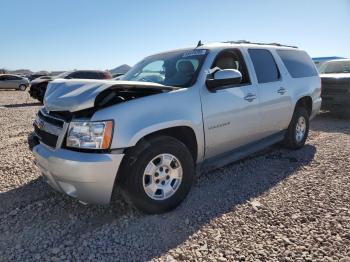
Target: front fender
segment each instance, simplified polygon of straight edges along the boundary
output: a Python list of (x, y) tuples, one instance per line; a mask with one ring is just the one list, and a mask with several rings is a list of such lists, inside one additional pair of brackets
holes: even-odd
[(114, 129), (114, 133), (111, 148), (118, 149), (131, 147), (136, 145), (138, 141), (149, 134), (169, 128), (182, 126), (192, 128), (196, 137), (198, 147), (197, 150), (198, 153), (197, 158), (199, 162), (204, 157), (204, 138), (202, 117), (201, 104), (198, 89), (194, 88), (190, 88), (170, 92), (152, 95), (127, 101), (105, 108), (99, 110), (93, 115), (92, 120), (104, 120), (113, 119), (115, 124)]
[(134, 146), (135, 145), (144, 137), (155, 132), (170, 128), (177, 127), (188, 127), (192, 129), (194, 131), (197, 141), (199, 136), (198, 131), (196, 133), (196, 128), (190, 121), (180, 120), (175, 120), (173, 121), (169, 121), (161, 123), (158, 123), (154, 125), (149, 126), (138, 131), (130, 140), (130, 146)]

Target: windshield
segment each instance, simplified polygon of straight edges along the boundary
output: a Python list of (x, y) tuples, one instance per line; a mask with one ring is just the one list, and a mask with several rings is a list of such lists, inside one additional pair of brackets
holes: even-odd
[(154, 55), (146, 58), (134, 66), (128, 73), (121, 77), (121, 80), (134, 81), (151, 82), (169, 86), (186, 87), (193, 85), (196, 80), (201, 67), (207, 54), (207, 50), (203, 49), (191, 49), (187, 50), (177, 51)]
[(321, 74), (341, 73), (350, 73), (350, 60), (346, 61), (333, 61), (325, 63), (321, 68), (320, 71)]

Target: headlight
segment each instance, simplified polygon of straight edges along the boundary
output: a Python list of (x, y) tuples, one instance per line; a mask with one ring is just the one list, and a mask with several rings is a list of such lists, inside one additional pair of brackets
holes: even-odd
[(112, 138), (113, 126), (113, 121), (84, 122), (75, 121), (77, 122), (71, 122), (68, 129), (68, 133), (66, 141), (66, 146), (68, 147), (88, 149), (108, 149), (110, 146)]

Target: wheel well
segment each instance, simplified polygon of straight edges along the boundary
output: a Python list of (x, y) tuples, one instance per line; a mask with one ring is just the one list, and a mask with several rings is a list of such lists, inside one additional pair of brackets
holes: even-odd
[(297, 101), (295, 108), (300, 107), (304, 107), (308, 112), (309, 116), (311, 115), (312, 111), (312, 98), (310, 96), (306, 96), (301, 98)]
[(149, 134), (142, 138), (142, 140), (146, 140), (156, 136), (163, 135), (170, 136), (175, 138), (179, 140), (183, 143), (184, 143), (191, 153), (195, 162), (196, 162), (197, 158), (198, 148), (197, 140), (194, 131), (189, 127), (184, 126), (181, 126), (177, 127), (173, 127), (160, 130), (153, 133)]
[[(189, 127), (181, 126), (179, 127), (174, 127), (168, 128), (151, 133), (140, 139), (137, 143), (143, 142), (148, 140), (154, 137), (162, 135), (174, 137), (184, 143), (191, 153), (193, 157), (194, 162), (196, 162), (197, 158), (198, 146), (196, 138), (194, 131)], [(117, 178), (116, 176), (115, 184), (119, 184), (124, 185), (126, 180), (126, 174), (125, 170), (127, 170), (127, 158), (124, 158), (118, 171)], [(130, 151), (136, 147), (131, 147), (126, 149), (125, 154), (128, 155)]]

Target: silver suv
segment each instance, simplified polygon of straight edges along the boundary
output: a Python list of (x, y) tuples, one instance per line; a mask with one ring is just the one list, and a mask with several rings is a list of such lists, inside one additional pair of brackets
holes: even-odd
[(225, 42), (182, 49), (158, 54), (147, 57), (133, 67), (120, 81), (106, 80), (55, 80), (49, 84), (44, 101), (44, 107), (39, 111), (34, 124), (35, 132), (29, 141), (38, 166), (51, 186), (85, 203), (109, 204), (114, 188), (122, 189), (139, 209), (149, 213), (161, 213), (176, 207), (186, 196), (192, 185), (196, 170), (217, 168), (282, 140), (288, 148), (297, 149), (303, 146), (308, 135), (310, 119), (316, 115), (321, 105), (321, 81), (312, 61), (305, 51), (289, 46), (243, 42)]

